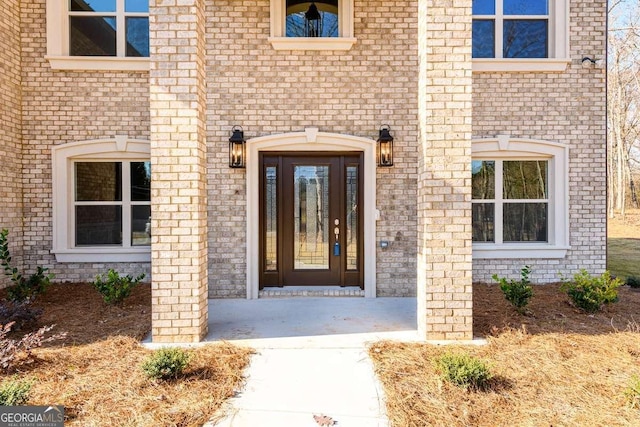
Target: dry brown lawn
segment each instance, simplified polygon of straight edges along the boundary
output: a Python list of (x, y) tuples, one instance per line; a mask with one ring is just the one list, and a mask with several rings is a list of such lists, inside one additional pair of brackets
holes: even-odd
[(66, 426), (200, 426), (214, 415), (217, 409), (243, 385), (242, 372), (249, 362), (250, 350), (225, 344), (204, 346), (193, 350), (192, 360), (183, 377), (174, 381), (156, 382), (145, 377), (139, 365), (152, 352), (140, 346), (139, 342), (151, 329), (150, 285), (139, 285), (121, 307), (104, 304), (99, 293), (86, 284), (55, 284), (35, 302), (45, 311), (33, 328), (55, 323), (56, 327), (52, 332), (67, 332), (67, 338), (48, 347), (34, 351), (37, 358), (34, 364), (21, 366), (15, 375), (35, 381), (28, 404), (41, 405), (59, 404), (65, 407)]
[[(453, 426), (640, 426), (640, 411), (629, 406), (623, 394), (634, 375), (640, 376), (640, 292), (625, 287), (620, 290), (620, 301), (593, 315), (586, 314), (570, 305), (565, 294), (560, 292), (558, 285), (535, 286), (528, 316), (519, 315), (504, 299), (498, 285), (477, 284), (474, 288), (474, 332), (489, 339), (486, 346), (440, 346), (383, 342), (374, 345), (369, 349), (377, 373), (386, 391), (388, 415), (394, 427)], [(464, 390), (442, 381), (433, 366), (434, 359), (447, 352), (464, 352), (487, 360), (495, 376), (487, 391)]]

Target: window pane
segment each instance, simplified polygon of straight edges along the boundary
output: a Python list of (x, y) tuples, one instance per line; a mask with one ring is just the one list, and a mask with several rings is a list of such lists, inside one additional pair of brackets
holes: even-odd
[(503, 9), (504, 7), (503, 13), (506, 15), (548, 15), (548, 0), (504, 0)]
[(327, 270), (329, 266), (329, 184), (329, 166), (294, 166), (294, 265), (296, 270)]
[(277, 244), (278, 240), (277, 207), (277, 168), (274, 166), (268, 166), (265, 171), (264, 204), (264, 217), (265, 241), (264, 245), (265, 259), (265, 271), (277, 271)]
[(473, 20), (472, 27), (472, 54), (473, 58), (491, 58), (495, 57), (495, 25), (493, 20)]
[[(338, 7), (337, 2), (320, 2), (310, 3), (297, 0), (287, 0), (286, 33), (286, 37), (339, 37), (339, 30)], [(317, 19), (307, 19), (310, 15), (310, 4), (314, 4), (317, 8), (318, 14), (314, 16)]]
[(116, 19), (109, 17), (70, 17), (70, 56), (116, 56)]
[(151, 207), (147, 205), (142, 206), (138, 205), (131, 207), (132, 211), (132, 216), (131, 243), (133, 246), (146, 245), (150, 245), (151, 241)]
[(122, 196), (121, 188), (122, 164), (117, 162), (76, 162), (75, 167), (75, 201), (122, 201)]
[(126, 40), (127, 44), (126, 49), (126, 56), (131, 57), (149, 57), (149, 25), (148, 18), (137, 17), (135, 18), (126, 18)]
[(503, 207), (503, 242), (546, 242), (548, 238), (547, 235), (548, 224), (547, 217), (547, 203), (505, 203)]
[(472, 203), (472, 240), (479, 242), (494, 242), (494, 203)]
[(354, 271), (358, 269), (358, 234), (359, 229), (357, 208), (358, 202), (358, 166), (348, 166), (346, 169), (346, 231), (347, 271)]
[(85, 11), (108, 12), (116, 12), (116, 0), (70, 0), (70, 11)]
[(472, 161), (472, 199), (495, 199), (495, 161)]
[(76, 206), (75, 210), (76, 216), (76, 246), (99, 245), (122, 245), (122, 210), (121, 206)]
[(506, 199), (547, 199), (547, 161), (504, 161), (503, 166), (503, 197)]
[(503, 58), (544, 58), (548, 57), (548, 20), (504, 20), (503, 48)]
[(131, 201), (150, 201), (150, 187), (151, 179), (150, 162), (131, 162)]
[(148, 12), (149, 10), (149, 0), (125, 0), (125, 12)]
[(472, 11), (473, 15), (495, 15), (495, 0), (473, 0), (472, 5)]

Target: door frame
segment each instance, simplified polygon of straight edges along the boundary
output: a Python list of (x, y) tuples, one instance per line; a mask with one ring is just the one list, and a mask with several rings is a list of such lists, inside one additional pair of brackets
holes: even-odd
[(246, 269), (247, 299), (257, 299), (259, 291), (259, 270), (260, 266), (259, 249), (260, 238), (259, 227), (259, 183), (260, 171), (259, 152), (264, 151), (303, 152), (307, 151), (320, 152), (361, 151), (363, 155), (364, 205), (364, 240), (363, 244), (364, 256), (364, 285), (365, 297), (372, 298), (376, 297), (376, 220), (378, 216), (376, 206), (376, 141), (372, 139), (340, 134), (319, 132), (317, 128), (306, 128), (304, 132), (296, 132), (259, 137), (248, 140), (246, 153), (247, 223)]

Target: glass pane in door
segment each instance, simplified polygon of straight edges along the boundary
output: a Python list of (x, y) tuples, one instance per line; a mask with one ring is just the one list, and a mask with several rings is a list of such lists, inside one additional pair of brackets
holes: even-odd
[(346, 248), (347, 259), (346, 266), (347, 270), (357, 270), (358, 262), (358, 210), (358, 166), (348, 166), (346, 169)]
[(277, 271), (278, 262), (277, 255), (278, 230), (277, 219), (278, 212), (277, 209), (277, 168), (274, 166), (267, 166), (265, 170), (264, 201), (264, 220), (265, 237), (264, 248), (265, 271)]
[(329, 230), (330, 226), (329, 209), (329, 166), (294, 166), (294, 261), (294, 269), (299, 270), (329, 270)]

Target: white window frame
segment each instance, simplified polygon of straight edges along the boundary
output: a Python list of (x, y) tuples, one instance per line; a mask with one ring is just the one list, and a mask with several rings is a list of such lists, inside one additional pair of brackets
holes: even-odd
[(338, 0), (339, 37), (286, 37), (286, 0), (270, 0), (270, 20), (271, 36), (267, 39), (272, 45), (275, 50), (350, 50), (357, 40), (354, 36), (353, 13), (353, 0)]
[[(149, 142), (145, 140), (130, 139), (121, 135), (111, 139), (90, 140), (74, 142), (52, 147), (52, 170), (53, 190), (52, 194), (53, 210), (53, 245), (52, 252), (58, 262), (151, 262), (151, 246), (132, 246), (130, 237), (123, 236), (123, 246), (75, 246), (75, 234), (74, 211), (76, 204), (74, 198), (75, 179), (74, 164), (78, 162), (110, 161), (117, 162), (144, 162), (150, 160)], [(123, 222), (131, 221), (130, 216), (125, 215), (124, 206), (127, 202), (123, 193)], [(130, 201), (129, 205), (138, 204)], [(123, 176), (123, 182), (127, 178)]]
[[(496, 0), (496, 15), (473, 15), (473, 19), (495, 19), (496, 58), (473, 58), (473, 72), (498, 72), (502, 71), (521, 72), (564, 72), (570, 62), (569, 53), (569, 0), (549, 0), (548, 33), (548, 58), (502, 58), (502, 26), (505, 16), (502, 12), (503, 0)], [(522, 15), (517, 17), (523, 19), (539, 17), (535, 16)], [(507, 19), (514, 19), (513, 15), (506, 15)]]
[[(555, 258), (564, 258), (570, 248), (569, 239), (569, 199), (568, 186), (569, 181), (568, 166), (569, 156), (568, 147), (564, 144), (550, 141), (514, 138), (507, 135), (499, 135), (494, 138), (474, 139), (472, 143), (472, 154), (473, 160), (548, 160), (548, 242), (502, 242), (501, 230), (503, 225), (497, 223), (499, 218), (495, 217), (496, 224), (495, 228), (496, 242), (473, 242), (473, 259), (508, 259), (521, 258), (525, 259), (540, 258), (550, 259)], [(496, 200), (502, 195), (496, 194)], [(496, 182), (500, 179), (496, 174)]]
[[(49, 62), (52, 69), (69, 70), (114, 70), (137, 71), (149, 71), (149, 57), (124, 57), (126, 48), (125, 31), (119, 30), (117, 34), (117, 51), (119, 56), (70, 56), (69, 49), (69, 17), (79, 14), (69, 11), (69, 0), (46, 0), (47, 53), (45, 57)], [(110, 13), (116, 16), (118, 29), (124, 29), (124, 0), (116, 0), (118, 4), (118, 12)], [(82, 16), (103, 16), (105, 13), (98, 12), (94, 13), (82, 12)], [(148, 14), (127, 13), (126, 16), (148, 16)]]

